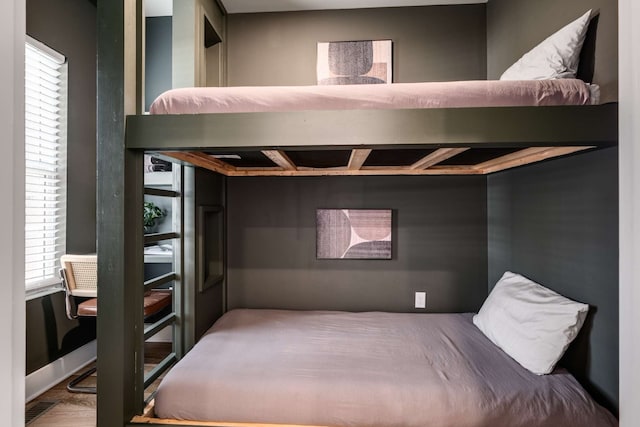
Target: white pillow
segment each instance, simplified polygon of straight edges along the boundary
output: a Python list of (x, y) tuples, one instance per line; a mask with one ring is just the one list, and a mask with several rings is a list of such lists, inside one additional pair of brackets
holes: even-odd
[(582, 16), (550, 36), (523, 56), (503, 73), (499, 80), (535, 80), (565, 78), (575, 78), (578, 66), (580, 53), (590, 21), (591, 9)]
[(495, 344), (529, 371), (539, 375), (550, 373), (578, 332), (583, 324), (589, 308), (587, 304), (577, 303), (520, 275), (506, 271), (485, 301), (478, 314), (473, 317), (473, 323)]

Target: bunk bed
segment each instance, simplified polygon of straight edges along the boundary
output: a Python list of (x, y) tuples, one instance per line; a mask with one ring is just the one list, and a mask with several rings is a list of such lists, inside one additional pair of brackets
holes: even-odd
[[(173, 90), (159, 98), (152, 106), (152, 115), (130, 117), (127, 121), (127, 147), (134, 149), (151, 149), (168, 157), (209, 169), (227, 176), (410, 175), (484, 174), (592, 148), (610, 146), (616, 143), (617, 104), (594, 104), (593, 87), (577, 80), (554, 81), (480, 82), (457, 82), (385, 85), (368, 85), (357, 87), (204, 88)], [(303, 160), (299, 165), (289, 152), (298, 150), (350, 153), (342, 163), (320, 166), (313, 159)], [(248, 159), (238, 162), (219, 160), (220, 155), (240, 152)], [(401, 160), (384, 158), (398, 154)], [(518, 97), (504, 93), (519, 93)]]
[[(394, 321), (384, 316), (363, 328), (368, 331), (379, 330), (397, 338), (385, 343), (380, 334), (363, 343), (357, 332), (337, 338), (318, 326), (330, 318), (328, 329), (347, 332), (350, 324), (366, 324), (367, 314), (312, 312), (304, 314), (249, 310), (228, 312), (170, 372), (145, 416), (134, 418), (134, 422), (157, 424), (248, 425), (282, 423), (286, 425), (377, 425), (374, 420), (384, 420), (384, 425), (423, 425), (426, 416), (436, 425), (518, 425), (615, 425), (615, 420), (598, 406), (564, 370), (542, 378), (525, 370), (494, 346), (472, 325), (470, 315), (398, 315), (401, 326), (391, 327)], [(416, 108), (416, 104), (391, 105), (336, 109), (336, 102), (330, 103), (332, 109), (276, 106), (273, 112), (243, 87), (245, 98), (258, 102), (218, 113), (219, 106), (196, 114), (191, 105), (209, 102), (191, 98), (221, 92), (224, 97), (238, 99), (236, 88), (175, 90), (173, 99), (161, 98), (153, 109), (161, 113), (127, 118), (127, 147), (136, 150), (149, 150), (178, 162), (203, 167), (226, 176), (278, 176), (486, 174), (576, 152), (616, 144), (617, 104), (591, 104), (589, 86), (578, 83), (583, 95), (570, 103), (586, 105), (515, 106), (506, 101), (499, 105)], [(457, 379), (461, 388), (437, 386), (411, 389), (416, 402), (404, 401), (387, 413), (379, 412), (405, 390), (416, 371), (424, 378), (440, 377), (443, 383), (449, 383), (447, 369), (436, 366), (438, 361), (469, 377)], [(404, 348), (412, 359), (399, 362), (403, 366), (416, 366), (421, 358), (435, 373), (415, 368), (399, 383), (383, 383), (378, 376), (395, 370), (384, 363), (356, 368), (369, 355), (379, 362), (393, 356), (398, 362), (397, 348)], [(337, 155), (332, 165), (318, 165), (317, 153)], [(332, 370), (331, 381), (319, 381), (328, 369), (316, 360), (319, 353)], [(521, 410), (535, 401), (539, 416), (524, 417)], [(445, 341), (458, 350), (455, 355), (437, 353)], [(476, 396), (451, 408), (452, 395)], [(577, 405), (560, 408), (548, 402), (565, 399)], [(544, 86), (549, 83), (515, 82), (525, 87)], [(177, 104), (186, 99), (187, 114), (173, 114), (182, 111)], [(359, 380), (346, 381), (347, 371), (352, 371)], [(428, 338), (414, 342), (420, 328)], [(311, 329), (299, 329), (308, 319), (313, 319)], [(345, 399), (345, 395), (365, 397), (363, 401)], [(274, 93), (275, 88), (262, 88), (256, 93)], [(353, 342), (362, 352), (346, 350)], [(407, 325), (408, 318), (423, 325)], [(355, 389), (355, 383), (364, 385), (365, 391)], [(299, 332), (289, 337), (284, 334), (292, 330)], [(301, 350), (307, 341), (314, 347)], [(333, 95), (343, 89), (329, 88)], [(341, 316), (349, 320), (334, 324)], [(356, 411), (342, 410), (345, 404)], [(524, 396), (521, 404), (514, 396)], [(486, 380), (500, 378), (496, 384)], [(341, 395), (341, 387), (350, 388)]]
[[(154, 109), (160, 114), (127, 116), (125, 133), (125, 151), (136, 158), (126, 172), (137, 177), (142, 152), (151, 152), (181, 164), (202, 167), (226, 176), (428, 175), (482, 175), (582, 151), (617, 145), (617, 104), (593, 102), (593, 88), (575, 81), (560, 81), (560, 85), (576, 85), (579, 95), (570, 102), (537, 103), (538, 95), (530, 95), (534, 101), (486, 101), (487, 82), (476, 82), (474, 88), (481, 91), (475, 102), (387, 105), (332, 103), (322, 106), (290, 106), (286, 100), (274, 109), (254, 107), (173, 110), (176, 98), (159, 100)], [(230, 341), (251, 359), (217, 353), (215, 360), (226, 357), (240, 361), (254, 379), (276, 365), (259, 365), (257, 349), (246, 342), (265, 344), (274, 336), (307, 320), (282, 320), (283, 312), (255, 311), (229, 311), (198, 343), (199, 351), (191, 353), (169, 373), (167, 383), (183, 382), (175, 393), (182, 394), (183, 404), (161, 391), (158, 418), (152, 404), (144, 416), (135, 416), (129, 424), (218, 426), (281, 425), (373, 425), (365, 410), (357, 410), (365, 419), (331, 418), (331, 406), (318, 410), (323, 416), (313, 418), (282, 415), (276, 401), (289, 407), (291, 398), (312, 401), (320, 395), (331, 394), (336, 384), (327, 383), (315, 394), (300, 397), (298, 386), (282, 385), (269, 375), (248, 387), (268, 391), (260, 397), (249, 397), (235, 384), (237, 377), (224, 384), (214, 384), (230, 398), (211, 405), (213, 414), (180, 412), (187, 401), (206, 410), (213, 395), (206, 389), (190, 388), (190, 383), (207, 382), (201, 371), (192, 367), (210, 363), (208, 349), (223, 349)], [(589, 425), (615, 425), (615, 420), (595, 404), (571, 376), (561, 370), (548, 377), (538, 377), (526, 371), (498, 350), (473, 326), (469, 315), (428, 316), (400, 315), (401, 323), (411, 319), (434, 331), (432, 338), (446, 343), (450, 348), (475, 343), (474, 349), (452, 351), (459, 354), (478, 352), (478, 364), (463, 357), (448, 360), (457, 366), (455, 372), (484, 372), (488, 377), (499, 376), (503, 385), (518, 377), (524, 386), (505, 390), (472, 376), (461, 381), (479, 398), (462, 411), (450, 401), (461, 389), (421, 391), (416, 402), (406, 407), (415, 408), (442, 392), (427, 409), (440, 405), (444, 415), (434, 420), (435, 425), (487, 426), (510, 419), (505, 425), (512, 425), (521, 413), (514, 413), (512, 407), (523, 408), (532, 401), (522, 404), (480, 398), (486, 393), (519, 395), (528, 389), (543, 399), (534, 405), (549, 418), (522, 418), (524, 425)], [(405, 341), (382, 345), (375, 339), (365, 349), (384, 360), (421, 332), (406, 323), (391, 332), (405, 331)], [(418, 412), (419, 420), (409, 422), (403, 413), (406, 408), (396, 408), (392, 425), (422, 425), (431, 412)], [(273, 404), (277, 413), (257, 419), (245, 410), (247, 406), (262, 406)], [(381, 400), (367, 402), (370, 407), (394, 400), (405, 388), (382, 391)], [(302, 330), (299, 336), (276, 342), (289, 351), (309, 332)], [(544, 407), (550, 402), (567, 398), (586, 406)], [(298, 313), (293, 316), (343, 316), (350, 319), (349, 313)], [(329, 166), (313, 156), (318, 152), (335, 154)], [(347, 350), (354, 338), (346, 336), (331, 345)], [(422, 343), (414, 348), (414, 355), (433, 350), (431, 343)], [(306, 366), (297, 366), (294, 375), (312, 375)], [(176, 94), (193, 104), (191, 89)], [(237, 342), (236, 328), (249, 334), (245, 341)], [(441, 382), (449, 382), (447, 371), (434, 372)], [(259, 402), (282, 386), (287, 392)], [(561, 382), (560, 392), (550, 390), (549, 382)], [(215, 412), (216, 405), (230, 407), (232, 412)], [(278, 330), (263, 330), (270, 322), (278, 323)], [(384, 364), (364, 370), (386, 372)], [(196, 376), (180, 378), (181, 374), (192, 369)], [(549, 90), (548, 82), (537, 83), (538, 89)], [(452, 418), (468, 410), (469, 419)], [(262, 90), (267, 98), (273, 98), (272, 88)], [(132, 206), (141, 200), (142, 194), (134, 194)], [(181, 358), (175, 353), (164, 367)], [(466, 336), (469, 340), (455, 341), (451, 336)], [(374, 318), (370, 329), (381, 328)], [(161, 240), (170, 236), (158, 236), (148, 241)], [(329, 329), (346, 329), (345, 323)], [(275, 352), (270, 356), (277, 359), (283, 352)], [(483, 406), (488, 412), (472, 412)], [(364, 377), (364, 387), (373, 385)], [(446, 366), (449, 355), (441, 355)], [(383, 319), (387, 329), (391, 319)], [(373, 414), (384, 419), (390, 415)], [(335, 371), (344, 373), (344, 365)], [(323, 346), (320, 337), (315, 344)], [(503, 376), (505, 368), (511, 376)]]

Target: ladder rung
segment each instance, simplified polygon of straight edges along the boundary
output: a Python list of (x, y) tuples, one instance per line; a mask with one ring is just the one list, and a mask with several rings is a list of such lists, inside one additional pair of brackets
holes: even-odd
[(174, 363), (178, 360), (175, 352), (168, 356), (157, 365), (153, 369), (148, 375), (145, 375), (144, 384), (144, 388), (146, 388), (150, 385), (164, 372)]
[(153, 288), (159, 287), (167, 283), (177, 280), (178, 276), (175, 272), (170, 272), (144, 282), (144, 288), (145, 292)]
[(144, 339), (146, 340), (160, 331), (160, 330), (176, 321), (176, 316), (175, 311), (167, 315), (158, 321), (149, 326), (145, 328), (144, 333)]
[(175, 239), (180, 237), (180, 234), (175, 232), (170, 232), (168, 233), (160, 233), (146, 234), (144, 237), (144, 242), (145, 244), (150, 243), (155, 243), (161, 241)]
[(180, 193), (176, 191), (170, 190), (159, 189), (155, 188), (145, 187), (144, 190), (144, 194), (147, 195), (163, 197), (167, 197), (174, 198), (180, 197)]

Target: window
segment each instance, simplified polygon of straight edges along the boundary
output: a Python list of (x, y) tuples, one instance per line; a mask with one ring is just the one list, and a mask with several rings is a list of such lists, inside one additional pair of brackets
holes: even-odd
[(31, 38), (27, 37), (25, 48), (25, 163), (26, 174), (25, 197), (25, 283), (27, 291), (39, 289), (60, 283), (58, 273), (60, 256), (65, 252), (66, 240), (66, 150), (67, 68), (65, 58), (53, 50)]

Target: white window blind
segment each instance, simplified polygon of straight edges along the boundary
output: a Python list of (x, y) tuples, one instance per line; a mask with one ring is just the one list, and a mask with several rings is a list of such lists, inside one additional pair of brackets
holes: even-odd
[(66, 229), (66, 164), (67, 70), (65, 58), (53, 50), (31, 38), (27, 38), (25, 49), (25, 147), (26, 175), (25, 198), (25, 284), (28, 291), (59, 283), (58, 273), (60, 256), (65, 253)]

